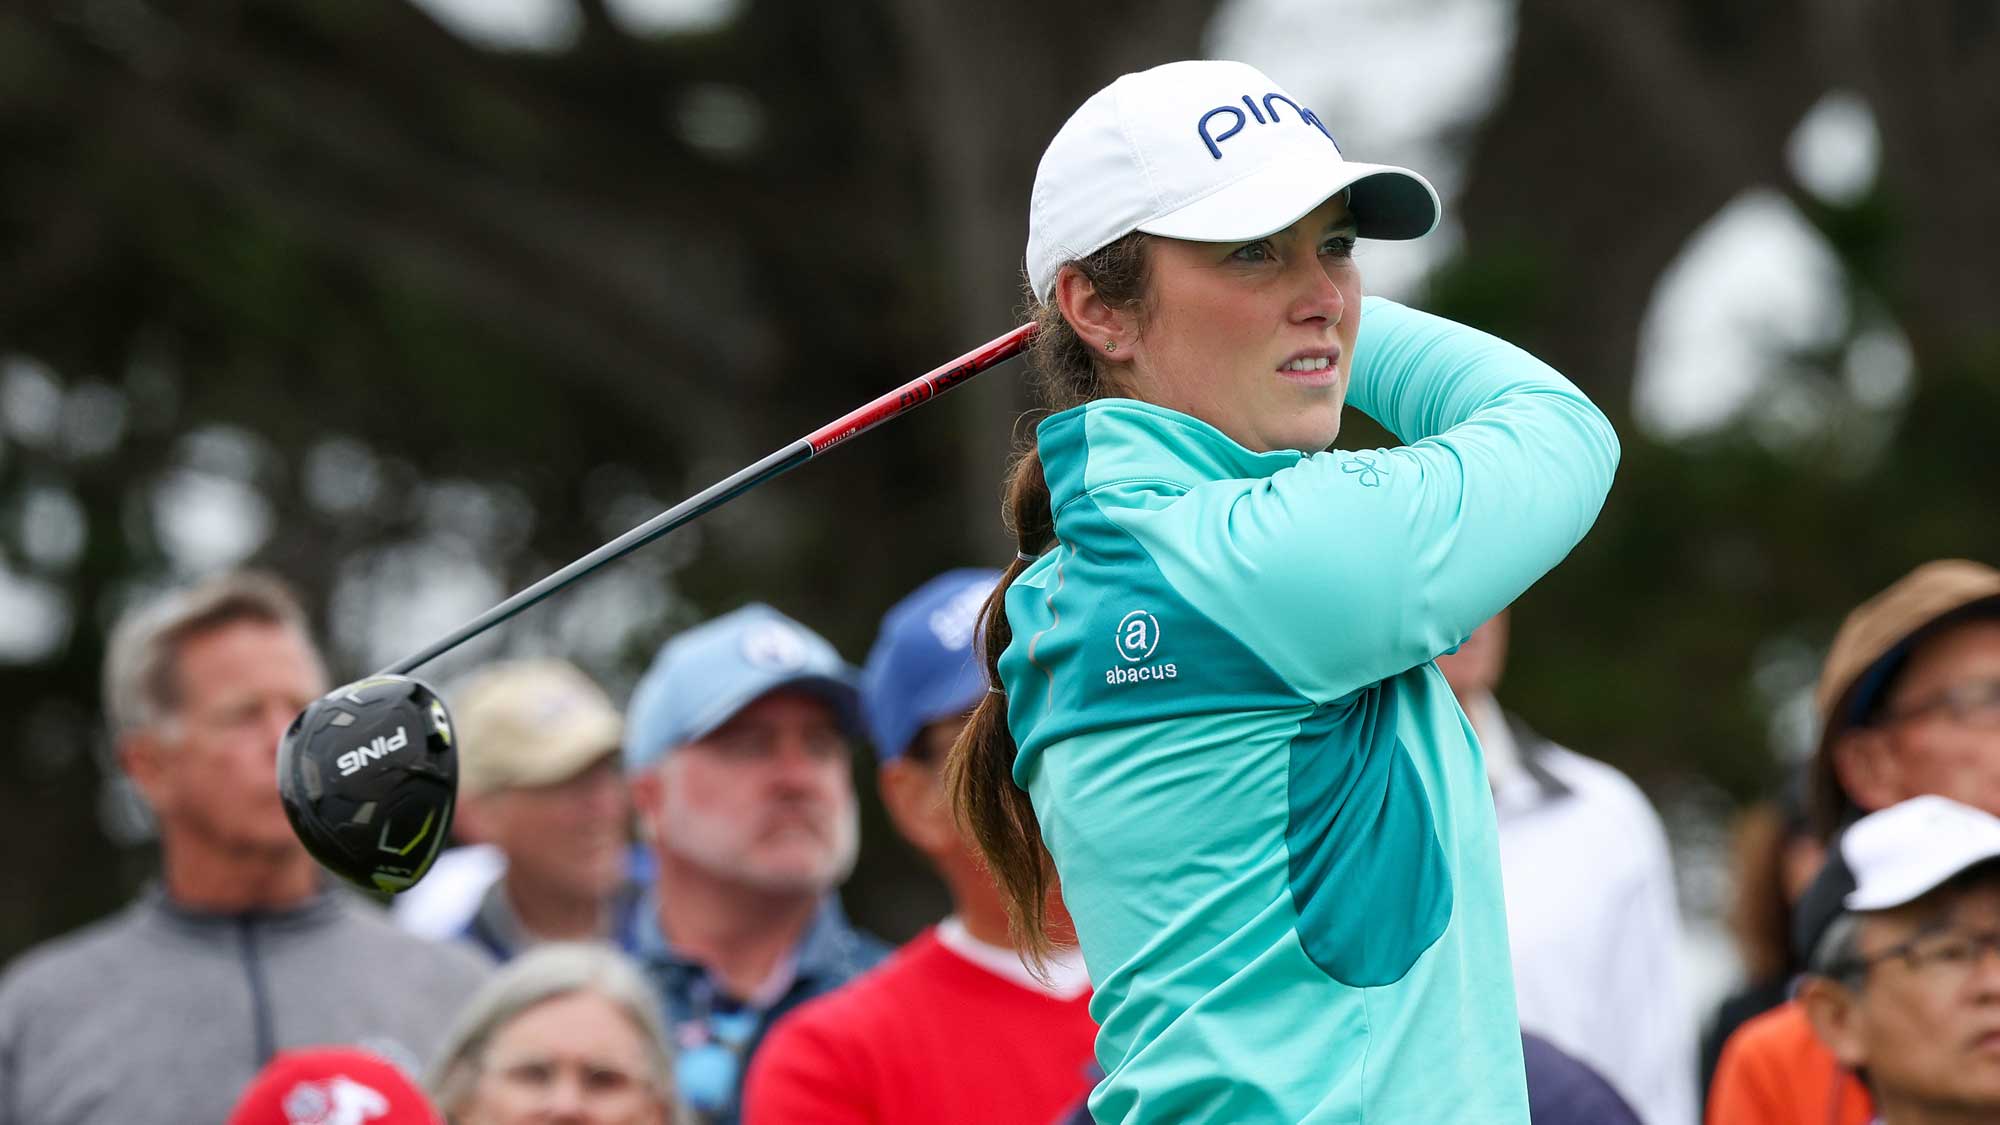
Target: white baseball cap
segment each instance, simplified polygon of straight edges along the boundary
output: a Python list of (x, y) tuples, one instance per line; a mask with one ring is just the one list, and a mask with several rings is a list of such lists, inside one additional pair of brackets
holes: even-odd
[(1854, 878), (1854, 888), (1845, 895), (1842, 903), (1851, 911), (1883, 910), (1914, 901), (1975, 865), (2000, 857), (2000, 818), (1941, 796), (1929, 795), (1912, 798), (1857, 820), (1842, 836), (1838, 846)]
[(1842, 915), (1890, 909), (1914, 902), (1973, 867), (2000, 859), (2000, 817), (1935, 794), (1909, 799), (1867, 815), (1851, 824), (1834, 840), (1826, 862), (1793, 908), (1793, 943), (1796, 954), (1808, 964), (1829, 955), (1827, 936)]
[(1057, 133), (1042, 157), (1032, 192), (1026, 268), (1036, 299), (1047, 301), (1062, 265), (1090, 254), (1133, 231), (1193, 241), (1229, 242), (1259, 239), (1289, 226), (1344, 188), (1361, 237), (1411, 240), (1432, 231), (1441, 216), (1437, 193), (1420, 174), (1398, 167), (1348, 162), (1319, 118), (1255, 68), (1239, 62), (1204, 60), (1170, 63), (1119, 78), (1084, 102)]

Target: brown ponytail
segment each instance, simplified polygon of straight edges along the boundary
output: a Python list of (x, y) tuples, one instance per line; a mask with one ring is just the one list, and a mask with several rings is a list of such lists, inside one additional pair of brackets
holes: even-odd
[[(1012, 775), (1017, 749), (1008, 721), (1006, 696), (990, 691), (975, 709), (946, 761), (945, 780), (960, 824), (978, 846), (1003, 895), (1015, 941), (1032, 967), (1041, 967), (1052, 945), (1046, 928), (1048, 897), (1056, 876), (1027, 792), (1015, 783)], [(1033, 305), (1033, 319), (1040, 325), (1029, 354), (1031, 373), (1044, 406), (1061, 411), (1113, 393), (1105, 370), (1052, 300)], [(1032, 441), (1019, 452), (1008, 470), (1003, 517), (1024, 556), (1037, 556), (1056, 543), (1049, 492), (1039, 454)], [(1064, 268), (1078, 270), (1108, 305), (1141, 310), (1147, 279), (1146, 235), (1135, 232)], [(1030, 562), (1016, 557), (980, 613), (987, 683), (999, 686), (999, 660), (1013, 638), (1004, 603), (1006, 591)]]

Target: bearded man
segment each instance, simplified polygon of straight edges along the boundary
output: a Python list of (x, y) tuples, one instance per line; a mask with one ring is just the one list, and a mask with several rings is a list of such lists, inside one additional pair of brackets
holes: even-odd
[(822, 637), (768, 606), (753, 603), (672, 637), (661, 649), (628, 706), (624, 754), (635, 809), (655, 859), (658, 879), (639, 911), (632, 945), (660, 986), (678, 1050), (676, 1092), (707, 1122), (735, 1125), (746, 1066), (771, 1023), (797, 1005), (840, 986), (887, 955), (888, 946), (848, 923), (833, 891), (853, 870), (860, 824), (851, 773), (851, 741), (858, 732), (855, 672)]

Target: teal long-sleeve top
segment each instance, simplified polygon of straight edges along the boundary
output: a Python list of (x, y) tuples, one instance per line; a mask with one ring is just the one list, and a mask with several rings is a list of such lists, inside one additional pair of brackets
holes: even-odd
[(999, 665), (1018, 753), (1013, 777), (1030, 794), (1094, 983), (1098, 1058), (1106, 1073), (1089, 1104), (1101, 1123), (1525, 1123), (1528, 1119), (1492, 806), (1478, 744), (1433, 662), (1567, 555), (1597, 517), (1618, 460), (1617, 438), (1601, 413), (1562, 376), (1521, 350), (1488, 335), (1381, 299), (1368, 298), (1353, 361), (1349, 400), (1408, 444), (1365, 452), (1250, 452), (1201, 420), (1140, 401), (1104, 399), (1049, 417), (1037, 429), (1058, 543), (1014, 581), (1004, 600), (1013, 638)]

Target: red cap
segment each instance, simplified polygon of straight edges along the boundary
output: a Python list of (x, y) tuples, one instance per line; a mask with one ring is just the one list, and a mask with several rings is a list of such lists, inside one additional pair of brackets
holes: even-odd
[(423, 1092), (397, 1066), (363, 1050), (341, 1047), (318, 1047), (278, 1053), (245, 1089), (226, 1125), (441, 1125), (442, 1119)]

